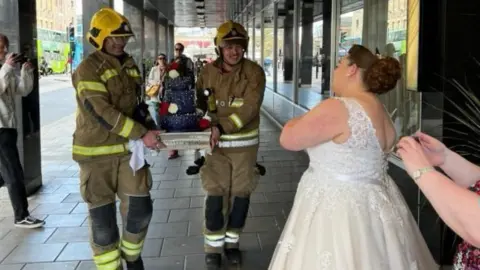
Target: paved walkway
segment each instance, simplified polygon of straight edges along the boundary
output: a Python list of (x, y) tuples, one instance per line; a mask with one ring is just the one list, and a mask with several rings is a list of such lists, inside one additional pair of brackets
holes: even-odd
[[(12, 212), (10, 204), (6, 198), (5, 189), (1, 189), (0, 204), (0, 270), (94, 270), (88, 243), (87, 209), (80, 196), (78, 185), (78, 167), (71, 159), (71, 136), (74, 125), (74, 115), (70, 115), (42, 128), (42, 162), (44, 186), (39, 193), (29, 198), (32, 214), (46, 219), (47, 224), (45, 228), (37, 230), (17, 229), (13, 227)], [(187, 167), (193, 164), (193, 153), (184, 153), (180, 159), (169, 161), (163, 151), (160, 155), (149, 158), (154, 181), (152, 196), (154, 200), (154, 213), (143, 253), (147, 270), (203, 270), (203, 240), (201, 235), (203, 194), (199, 177), (186, 175), (185, 171)], [(261, 145), (257, 160), (267, 168), (267, 175), (262, 177), (256, 191), (252, 196), (252, 204), (244, 234), (242, 236), (242, 249), (246, 251), (244, 269), (251, 270), (267, 269), (268, 263), (290, 208), (297, 182), (309, 162), (304, 152), (296, 153), (284, 151), (278, 144), (279, 129), (263, 117), (261, 131)]]

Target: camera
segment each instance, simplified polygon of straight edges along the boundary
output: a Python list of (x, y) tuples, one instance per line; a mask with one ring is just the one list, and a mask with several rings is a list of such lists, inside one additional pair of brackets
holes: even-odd
[(24, 54), (20, 54), (14, 53), (13, 55), (15, 63), (20, 63), (18, 64), (22, 65), (26, 62), (28, 61), (28, 57), (27, 59)]

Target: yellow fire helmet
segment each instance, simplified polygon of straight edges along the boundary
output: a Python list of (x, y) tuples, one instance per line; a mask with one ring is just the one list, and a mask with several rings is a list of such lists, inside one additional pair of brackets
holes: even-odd
[(246, 51), (248, 47), (249, 38), (248, 33), (242, 25), (238, 23), (231, 20), (227, 21), (218, 27), (216, 35), (214, 39), (214, 43), (218, 50), (222, 47), (228, 42), (236, 43), (242, 45)]
[(122, 15), (111, 8), (102, 8), (94, 14), (91, 20), (90, 28), (87, 34), (87, 39), (97, 50), (101, 50), (103, 48), (104, 42), (107, 37), (133, 37), (134, 35), (129, 22), (127, 18)]

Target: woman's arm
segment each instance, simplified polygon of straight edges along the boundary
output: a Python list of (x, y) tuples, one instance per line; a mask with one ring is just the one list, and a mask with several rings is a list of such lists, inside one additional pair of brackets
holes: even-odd
[(280, 143), (285, 149), (293, 151), (299, 151), (319, 144), (331, 140), (342, 133), (347, 122), (348, 118), (348, 111), (342, 101), (335, 99), (327, 99), (302, 116), (293, 119), (287, 122), (282, 131), (280, 138)]
[(455, 184), (442, 174), (436, 171), (432, 171), (424, 174), (421, 178), (417, 180), (417, 184), (444, 222), (461, 237), (466, 241), (477, 247), (480, 247), (480, 197), (474, 193)]
[(445, 161), (440, 167), (449, 177), (455, 181), (455, 183), (462, 187), (468, 187), (476, 183), (480, 178), (480, 167), (470, 162), (458, 154), (446, 148), (445, 157)]
[(151, 84), (156, 84), (155, 79), (155, 69), (157, 69), (157, 67), (155, 66), (153, 67), (152, 67), (149, 73), (148, 80), (148, 82), (146, 83)]
[(19, 77), (16, 77), (17, 89), (17, 94), (18, 94), (24, 97), (31, 93), (33, 89), (33, 69), (31, 68), (27, 68), (26, 66), (22, 66), (21, 72)]

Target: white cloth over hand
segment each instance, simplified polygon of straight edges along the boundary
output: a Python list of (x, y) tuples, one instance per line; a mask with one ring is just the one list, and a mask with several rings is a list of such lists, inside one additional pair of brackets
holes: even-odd
[(134, 176), (136, 172), (137, 171), (145, 166), (145, 146), (143, 140), (139, 139), (140, 140), (130, 140), (129, 143), (129, 147), (131, 154), (132, 152), (131, 158), (129, 164), (133, 171)]

